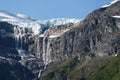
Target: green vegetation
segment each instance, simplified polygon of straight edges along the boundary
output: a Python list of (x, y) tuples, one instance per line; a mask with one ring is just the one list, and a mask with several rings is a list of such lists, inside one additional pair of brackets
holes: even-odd
[(78, 57), (74, 57), (68, 60), (63, 62), (64, 63), (55, 63), (51, 66), (49, 66), (47, 70), (44, 71), (42, 75), (40, 80), (68, 80), (66, 79), (71, 80), (120, 80), (120, 54), (117, 54), (119, 55), (115, 57), (111, 57), (97, 58), (91, 59), (87, 60), (89, 59), (78, 60)]
[(90, 77), (90, 80), (120, 80), (120, 54), (118, 54), (118, 56), (113, 58), (106, 64), (99, 69), (94, 75)]
[[(78, 57), (74, 57), (70, 59), (66, 61), (65, 61), (62, 63), (54, 63), (52, 66), (48, 67), (48, 69), (42, 74), (42, 78), (39, 80), (60, 80), (67, 79), (67, 78), (71, 72), (71, 71), (75, 69), (75, 68), (79, 63)], [(53, 67), (53, 65), (54, 65), (54, 66)], [(57, 67), (57, 65), (58, 65), (58, 66)]]

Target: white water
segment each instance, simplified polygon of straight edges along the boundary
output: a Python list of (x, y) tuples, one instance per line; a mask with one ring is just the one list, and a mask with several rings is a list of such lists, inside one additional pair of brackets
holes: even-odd
[(43, 70), (40, 70), (38, 76), (39, 79), (41, 76), (41, 74)]
[(37, 35), (36, 39), (37, 37), (36, 41), (37, 39), (37, 44), (36, 42), (37, 46), (37, 51), (36, 55), (37, 53), (37, 58), (40, 58), (40, 47), (39, 40), (39, 36)]
[[(48, 37), (45, 37), (44, 35), (43, 40), (43, 54), (42, 55), (44, 63), (44, 69), (39, 71), (38, 78), (40, 78), (42, 71), (44, 71), (46, 69), (47, 63), (47, 56), (48, 52), (47, 54), (48, 50), (47, 52), (48, 48), (49, 45), (46, 46), (46, 41)], [(48, 43), (47, 42), (47, 44), (48, 44)]]
[(23, 50), (23, 44), (22, 46), (23, 42), (23, 37), (25, 34), (25, 30), (26, 29), (15, 26), (14, 28), (15, 42), (15, 47), (18, 52), (18, 53), (21, 58), (21, 60), (23, 60), (25, 55), (24, 53), (26, 52)]
[(46, 52), (46, 38), (48, 37), (44, 37), (43, 40), (43, 57), (44, 65), (45, 63), (44, 69), (46, 69), (47, 62), (46, 57), (47, 53)]
[[(47, 37), (43, 37), (43, 60), (45, 65), (49, 64), (51, 62), (50, 51), (51, 53), (50, 41), (50, 37), (48, 35)], [(46, 67), (45, 68), (46, 70)]]
[(45, 42), (46, 38), (45, 36), (43, 39), (43, 55), (42, 55), (44, 63), (44, 69), (42, 70), (40, 69), (38, 76), (39, 79), (41, 77), (41, 73), (45, 68), (46, 70), (46, 45), (45, 47), (46, 40)]

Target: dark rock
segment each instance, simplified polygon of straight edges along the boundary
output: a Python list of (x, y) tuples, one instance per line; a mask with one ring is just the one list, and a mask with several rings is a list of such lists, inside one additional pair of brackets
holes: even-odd
[(33, 75), (31, 71), (25, 67), (23, 66), (18, 62), (11, 59), (4, 59), (0, 58), (0, 70), (1, 68), (0, 73), (0, 80), (32, 80), (33, 79)]

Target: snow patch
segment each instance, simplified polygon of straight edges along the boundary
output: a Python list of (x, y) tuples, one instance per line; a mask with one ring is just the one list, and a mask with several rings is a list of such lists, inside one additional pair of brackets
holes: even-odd
[(2, 12), (0, 12), (0, 17), (11, 18), (15, 18), (13, 17), (8, 15)]
[(103, 6), (102, 7), (102, 8), (107, 7), (108, 7), (119, 1), (120, 0), (115, 0)]
[(39, 37), (44, 37), (44, 34), (40, 34), (42, 35), (39, 35)]
[(82, 20), (78, 19), (75, 19), (71, 18), (73, 19), (69, 18), (55, 18), (57, 19), (52, 19), (44, 20), (40, 21), (40, 24), (44, 24), (51, 27), (52, 26), (63, 25), (67, 24), (74, 23), (74, 24), (80, 22)]
[(120, 18), (120, 16), (116, 15), (111, 17), (117, 18)]
[(56, 33), (54, 33), (54, 34), (49, 36), (49, 38), (54, 38), (62, 36), (65, 32), (69, 31), (71, 29), (67, 29), (60, 32)]
[(15, 15), (22, 18), (26, 18), (27, 16), (21, 14), (17, 14)]
[(50, 35), (49, 38), (54, 38), (59, 37), (59, 35)]

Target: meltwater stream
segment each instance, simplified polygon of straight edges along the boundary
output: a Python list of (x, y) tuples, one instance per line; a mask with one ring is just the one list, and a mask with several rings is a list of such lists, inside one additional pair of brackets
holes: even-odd
[(25, 52), (23, 48), (23, 37), (25, 34), (25, 29), (20, 27), (15, 26), (14, 28), (15, 42), (15, 47), (18, 52), (18, 53), (21, 58), (21, 60), (23, 60), (25, 55)]
[[(21, 58), (22, 59), (18, 62), (20, 62), (24, 60), (26, 56), (25, 51), (23, 47), (24, 46), (23, 43), (25, 43), (26, 39), (25, 38), (27, 37), (23, 37), (26, 35), (25, 28), (21, 27), (19, 27), (15, 26), (14, 29), (15, 43), (15, 47), (18, 52), (18, 53)], [(45, 70), (48, 63), (51, 62), (51, 59), (49, 59), (50, 57), (50, 44), (49, 37), (43, 37), (43, 45), (42, 43), (43, 47), (42, 49), (43, 51), (43, 55), (42, 56), (44, 64), (44, 68), (39, 70), (38, 77), (39, 79), (41, 76), (42, 71), (44, 71)], [(36, 46), (38, 46), (36, 48), (37, 52), (36, 50), (37, 54), (37, 58), (40, 58), (40, 52), (39, 54), (40, 50), (39, 41), (39, 36), (36, 37), (37, 42)]]
[(38, 78), (42, 77), (41, 76), (42, 71), (46, 69), (46, 64), (47, 66), (46, 61), (46, 42), (47, 38), (45, 37), (43, 37), (43, 49), (42, 47), (43, 53), (42, 55), (44, 63), (44, 68), (43, 69), (39, 71)]

